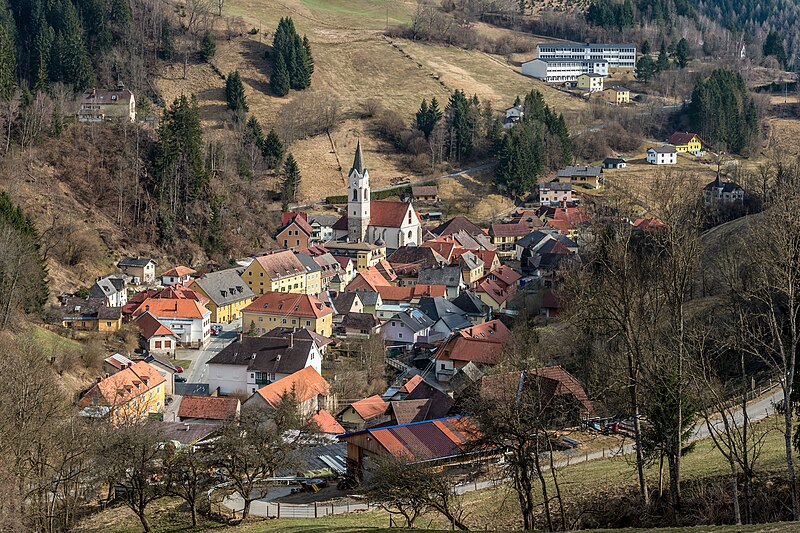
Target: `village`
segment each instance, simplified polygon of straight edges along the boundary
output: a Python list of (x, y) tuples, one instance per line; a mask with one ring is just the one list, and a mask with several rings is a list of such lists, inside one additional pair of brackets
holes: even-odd
[[(496, 453), (475, 458), (468, 445), (477, 431), (458, 407), (463, 396), (500, 380), (513, 380), (515, 388), (524, 382), (545, 391), (544, 410), (558, 406), (563, 435), (558, 444), (563, 453), (585, 449), (577, 435), (631, 435), (631, 420), (601, 417), (578, 380), (558, 365), (527, 370), (534, 380), (524, 381), (526, 372), (496, 373), (520, 313), (533, 314), (540, 325), (558, 320), (562, 305), (558, 291), (566, 268), (580, 266), (589, 228), (583, 192), (604, 189), (604, 176), (626, 166), (624, 158), (608, 158), (598, 166), (568, 166), (543, 183), (503, 220), (482, 228), (462, 215), (442, 222), (436, 211), (439, 200), (437, 185), (413, 185), (401, 201), (371, 200), (369, 164), (358, 144), (348, 176), (347, 204), (335, 215), (292, 211), (284, 213), (274, 238), (283, 248), (256, 253), (226, 267), (213, 262), (202, 265), (160, 265), (148, 257), (122, 257), (117, 262), (118, 271), (99, 278), (86, 294), (61, 296), (61, 326), (78, 334), (110, 335), (133, 323), (139, 333), (139, 346), (134, 352), (109, 354), (96, 381), (83, 390), (75, 408), (85, 417), (106, 419), (116, 426), (149, 419), (178, 447), (213, 447), (218, 431), (249, 409), (272, 417), (289, 395), (299, 418), (316, 433), (299, 463), (280, 465), (253, 508), (255, 513), (279, 514), (280, 501), (343, 502), (369, 480), (369, 465), (384, 457), (434, 462), (472, 480), (489, 479), (487, 465), (498, 459)], [(376, 356), (380, 392), (359, 398), (337, 396), (336, 359)], [(648, 149), (647, 164), (674, 165), (677, 152), (700, 157), (705, 149), (699, 134), (676, 132), (666, 144)], [(707, 206), (729, 206), (743, 203), (742, 187), (718, 178), (699, 192)], [(633, 231), (645, 235), (664, 230), (656, 218), (628, 220)], [(274, 487), (278, 480), (315, 493), (301, 501)], [(233, 513), (242, 509), (242, 495), (230, 494), (220, 504)], [(506, 110), (506, 126), (513, 127), (523, 114), (521, 104)], [(331, 505), (331, 512), (344, 512), (345, 507)]]

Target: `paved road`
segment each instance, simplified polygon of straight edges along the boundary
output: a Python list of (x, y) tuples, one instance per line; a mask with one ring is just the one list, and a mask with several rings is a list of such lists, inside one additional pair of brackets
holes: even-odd
[(181, 374), (187, 378), (188, 383), (207, 383), (208, 371), (206, 363), (209, 360), (235, 339), (241, 327), (241, 318), (229, 324), (223, 324), (223, 332), (218, 336), (212, 336), (211, 340), (207, 346), (201, 350), (185, 349), (176, 351), (178, 359), (190, 359), (192, 362), (188, 371)]

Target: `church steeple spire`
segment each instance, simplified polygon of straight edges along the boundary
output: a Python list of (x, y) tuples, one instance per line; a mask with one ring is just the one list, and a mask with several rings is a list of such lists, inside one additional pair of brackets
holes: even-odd
[(363, 162), (363, 156), (360, 142), (360, 138), (357, 143), (356, 151), (352, 168), (351, 169), (351, 174), (353, 170), (357, 172), (362, 176), (365, 170)]
[(363, 154), (359, 138), (352, 167), (348, 175), (348, 237), (351, 242), (361, 242), (365, 240), (370, 222), (370, 196), (369, 173), (364, 164)]

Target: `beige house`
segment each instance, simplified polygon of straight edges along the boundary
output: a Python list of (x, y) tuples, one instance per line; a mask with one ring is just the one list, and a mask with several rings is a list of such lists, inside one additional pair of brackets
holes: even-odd
[(617, 105), (629, 104), (631, 100), (630, 90), (621, 86), (616, 86), (609, 88), (602, 91), (603, 96), (607, 102)]
[(155, 272), (156, 262), (150, 258), (136, 257), (124, 257), (117, 263), (117, 267), (125, 274), (131, 277), (134, 284), (151, 283), (155, 281)]
[(589, 92), (598, 92), (603, 91), (603, 82), (604, 78), (602, 75), (594, 73), (585, 73), (578, 76), (576, 87)]
[(125, 87), (122, 82), (118, 82), (114, 89), (103, 89), (91, 88), (82, 94), (77, 118), (79, 122), (97, 122), (109, 120), (127, 120), (131, 122), (136, 122), (136, 102), (133, 93)]

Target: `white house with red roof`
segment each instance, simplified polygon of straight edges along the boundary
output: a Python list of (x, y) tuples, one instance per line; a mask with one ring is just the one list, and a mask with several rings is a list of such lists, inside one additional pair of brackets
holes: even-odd
[(335, 239), (346, 239), (352, 242), (382, 243), (391, 251), (407, 245), (419, 245), (422, 241), (422, 234), (420, 218), (411, 203), (391, 201), (370, 200), (371, 191), (368, 171), (364, 164), (360, 141), (357, 146), (353, 165), (348, 176), (348, 204), (346, 213), (333, 225)]
[(180, 341), (180, 337), (173, 332), (169, 327), (160, 321), (150, 311), (146, 311), (133, 322), (140, 329), (144, 344), (150, 353), (157, 355), (164, 355), (171, 356), (175, 354), (175, 351)]
[(204, 304), (197, 300), (183, 298), (179, 299), (167, 298), (155, 298), (151, 297), (144, 300), (133, 313), (133, 317), (137, 319), (142, 315), (149, 312), (153, 316), (179, 339), (180, 345), (188, 347), (201, 348), (209, 342), (210, 338), (211, 311), (206, 308)]

